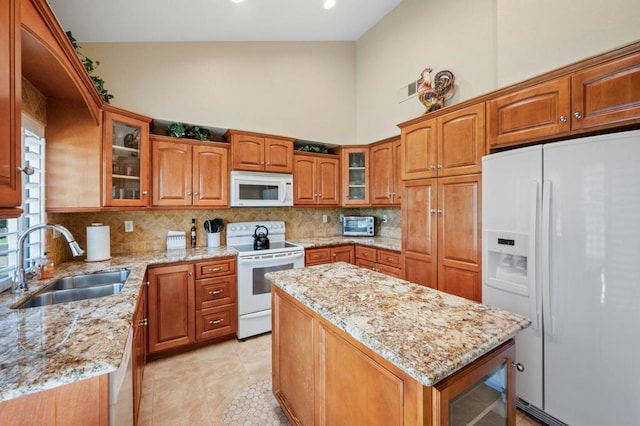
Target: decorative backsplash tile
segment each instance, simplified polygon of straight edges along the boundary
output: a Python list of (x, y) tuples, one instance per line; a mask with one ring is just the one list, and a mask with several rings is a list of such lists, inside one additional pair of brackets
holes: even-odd
[[(191, 218), (195, 218), (198, 232), (198, 246), (206, 246), (206, 233), (202, 225), (205, 220), (220, 217), (225, 223), (264, 220), (285, 220), (287, 238), (300, 238), (337, 235), (341, 234), (342, 229), (339, 219), (340, 214), (351, 215), (372, 215), (376, 217), (376, 234), (393, 238), (400, 238), (400, 208), (347, 209), (343, 208), (236, 208), (221, 210), (170, 210), (105, 212), (93, 213), (48, 213), (48, 223), (58, 223), (68, 228), (81, 246), (86, 247), (86, 227), (94, 223), (102, 223), (110, 226), (111, 254), (137, 253), (154, 250), (165, 250), (167, 230), (183, 231), (189, 233), (191, 226)], [(51, 252), (55, 263), (72, 259), (67, 245), (62, 238), (53, 239), (47, 234), (47, 250)], [(134, 232), (124, 232), (124, 221), (133, 221)], [(388, 218), (388, 224), (381, 224), (381, 218), (385, 213)], [(221, 234), (221, 243), (225, 245), (226, 233), (224, 229)], [(327, 214), (328, 223), (323, 223), (322, 218), (323, 214)]]

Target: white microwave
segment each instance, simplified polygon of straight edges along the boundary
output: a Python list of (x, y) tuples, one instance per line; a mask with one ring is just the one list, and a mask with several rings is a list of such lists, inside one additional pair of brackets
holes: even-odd
[(293, 206), (293, 174), (268, 173), (241, 171), (231, 171), (230, 176), (230, 205), (233, 207), (270, 207)]

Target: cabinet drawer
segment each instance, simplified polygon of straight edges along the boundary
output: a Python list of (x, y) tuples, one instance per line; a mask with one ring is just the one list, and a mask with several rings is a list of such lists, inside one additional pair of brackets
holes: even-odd
[(394, 267), (401, 267), (401, 257), (400, 253), (379, 249), (378, 248), (377, 257), (377, 261), (378, 263)]
[(398, 267), (393, 267), (378, 263), (377, 267), (378, 267), (377, 271), (390, 276), (403, 279), (402, 269)]
[(331, 252), (330, 248), (319, 248), (317, 249), (305, 250), (305, 262), (306, 266), (326, 263), (331, 263), (331, 256), (330, 252)]
[(235, 258), (225, 258), (204, 262), (200, 262), (196, 263), (196, 279), (214, 277), (228, 275), (235, 275), (236, 271), (236, 263)]
[(237, 277), (233, 275), (225, 277), (196, 280), (196, 309), (204, 309), (237, 302), (237, 284), (236, 286)]
[(377, 261), (376, 260), (376, 251), (378, 251), (374, 248), (366, 247), (358, 245), (356, 245), (356, 258), (358, 259), (362, 259), (369, 260), (373, 262)]
[(356, 262), (356, 266), (376, 271), (376, 263), (371, 261), (365, 260), (357, 257)]
[(196, 340), (200, 341), (208, 339), (227, 335), (235, 333), (237, 329), (237, 304), (233, 304), (196, 311)]

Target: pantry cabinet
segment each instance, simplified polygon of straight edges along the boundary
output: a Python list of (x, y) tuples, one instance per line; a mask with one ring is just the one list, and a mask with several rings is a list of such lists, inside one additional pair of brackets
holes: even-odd
[(371, 145), (369, 150), (370, 156), (370, 174), (371, 179), (370, 192), (370, 201), (372, 205), (401, 205), (402, 163), (402, 149), (400, 137), (395, 137)]
[(341, 148), (340, 151), (342, 166), (342, 206), (354, 206), (369, 205), (370, 170), (369, 155), (369, 146), (346, 146)]
[(347, 245), (343, 245), (331, 247), (323, 247), (308, 249), (305, 250), (305, 266), (310, 266), (335, 262), (345, 262), (354, 264), (354, 247), (352, 243)]
[(244, 132), (229, 130), (224, 136), (231, 142), (232, 170), (240, 170), (262, 172), (289, 173), (293, 173), (293, 144), (295, 139), (256, 133)]
[(514, 89), (487, 102), (487, 119), (489, 124), (487, 132), (488, 143), (490, 148), (510, 147), (545, 140), (624, 125), (640, 123), (640, 52), (633, 52), (613, 60), (582, 68), (568, 74), (532, 85)]
[(211, 142), (201, 143), (180, 139), (158, 136), (154, 135), (152, 139), (152, 168), (153, 190), (152, 202), (153, 206), (166, 207), (170, 206), (195, 207), (229, 207), (229, 189), (228, 148), (227, 144)]
[(409, 281), (480, 302), (481, 298), (481, 175), (470, 175), (411, 181), (406, 182), (402, 210), (402, 245), (404, 260), (405, 279)]
[(104, 183), (103, 198), (103, 205), (109, 207), (145, 207), (149, 205), (149, 193), (150, 189), (149, 168), (150, 159), (149, 140), (149, 126), (152, 119), (112, 107), (105, 107), (103, 126), (103, 179)]
[(296, 152), (294, 156), (294, 172), (293, 170), (294, 181), (293, 189), (294, 195), (293, 200), (295, 206), (310, 205), (338, 206), (340, 201), (339, 175), (340, 171), (340, 161), (338, 157), (334, 155), (324, 154), (316, 154)]
[(21, 153), (21, 86), (20, 23), (19, 3), (12, 1), (6, 1), (0, 7), (0, 56), (1, 72), (3, 77), (0, 81), (0, 218), (7, 217), (16, 217), (21, 214), (22, 194), (21, 174), (17, 169), (22, 166)]
[(401, 124), (402, 174), (402, 180), (409, 180), (429, 178), (443, 176), (452, 176), (479, 172), (481, 168), (481, 159), (485, 152), (485, 106), (482, 102), (432, 118), (428, 115), (409, 123)]

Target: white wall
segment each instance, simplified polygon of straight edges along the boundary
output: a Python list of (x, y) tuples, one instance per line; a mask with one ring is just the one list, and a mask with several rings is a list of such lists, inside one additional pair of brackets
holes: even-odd
[(455, 103), (492, 90), (495, 86), (496, 67), (495, 60), (495, 0), (455, 0), (444, 2), (417, 0), (405, 0), (357, 42), (358, 141), (364, 144), (399, 134), (397, 123), (416, 117), (424, 112), (424, 107), (415, 97), (399, 104), (398, 92), (401, 87), (418, 78), (425, 66), (434, 69), (432, 76), (445, 69), (453, 72), (456, 78), (456, 93), (446, 104)]
[(640, 0), (539, 0), (534, 2), (522, 0), (497, 0), (498, 87), (503, 87), (620, 46), (632, 42), (640, 40)]
[(102, 63), (95, 73), (105, 79), (105, 87), (115, 96), (111, 104), (159, 119), (223, 128), (232, 128), (295, 137), (300, 139), (337, 144), (353, 143), (356, 139), (355, 42), (316, 42), (204, 43), (80, 43), (83, 54)]

